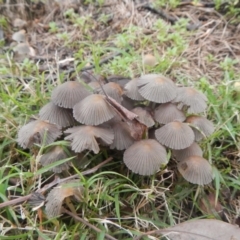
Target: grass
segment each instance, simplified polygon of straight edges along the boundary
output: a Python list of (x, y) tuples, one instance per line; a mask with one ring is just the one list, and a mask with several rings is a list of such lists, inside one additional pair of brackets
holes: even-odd
[[(61, 217), (54, 219), (48, 219), (44, 216), (41, 225), (37, 212), (32, 210), (27, 204), (19, 205), (0, 209), (1, 239), (70, 239), (106, 239), (106, 233), (117, 239), (132, 239), (144, 232), (167, 227), (194, 218), (221, 218), (211, 213), (203, 213), (201, 202), (208, 192), (213, 192), (226, 211), (230, 219), (237, 217), (235, 208), (239, 195), (240, 172), (239, 155), (239, 117), (240, 102), (239, 91), (235, 86), (239, 78), (239, 73), (236, 69), (240, 62), (232, 57), (225, 57), (220, 60), (210, 55), (206, 56), (206, 61), (217, 64), (222, 77), (215, 82), (210, 81), (207, 74), (199, 78), (191, 75), (191, 71), (180, 71), (192, 61), (185, 54), (195, 33), (186, 30), (188, 21), (181, 19), (173, 27), (160, 18), (154, 21), (152, 29), (153, 33), (149, 35), (143, 34), (143, 28), (133, 24), (110, 36), (106, 40), (96, 39), (91, 33), (93, 20), (89, 17), (80, 15), (71, 10), (66, 10), (62, 15), (62, 19), (52, 19), (48, 22), (49, 30), (48, 38), (58, 39), (54, 44), (64, 47), (67, 56), (75, 57), (72, 67), (76, 70), (74, 76), (79, 79), (79, 71), (88, 63), (95, 65), (94, 73), (109, 76), (114, 74), (133, 78), (148, 73), (160, 72), (172, 78), (179, 85), (186, 85), (193, 86), (204, 93), (210, 102), (206, 115), (214, 122), (216, 129), (213, 135), (200, 144), (204, 151), (204, 157), (210, 161), (215, 168), (215, 179), (211, 185), (204, 187), (200, 187), (186, 182), (178, 173), (174, 161), (152, 177), (142, 177), (128, 171), (115, 152), (103, 152), (95, 156), (88, 152), (85, 162), (75, 162), (69, 173), (78, 174), (81, 184), (85, 189), (80, 203), (71, 197), (72, 203), (65, 204), (64, 208), (70, 208), (89, 223), (101, 230), (101, 233), (65, 213)], [(57, 64), (48, 61), (42, 62), (27, 58), (22, 61), (16, 61), (7, 41), (4, 51), (0, 51), (0, 74), (1, 78), (0, 85), (1, 106), (0, 125), (0, 197), (1, 201), (7, 201), (10, 196), (25, 196), (37, 189), (43, 183), (47, 183), (54, 175), (48, 171), (52, 165), (45, 167), (38, 166), (36, 162), (44, 147), (36, 147), (34, 151), (23, 151), (16, 143), (17, 132), (20, 126), (26, 123), (32, 115), (36, 115), (41, 107), (49, 101), (51, 92), (54, 87), (68, 78), (67, 72), (59, 68)], [(110, 156), (113, 156), (114, 160), (93, 174), (82, 176), (81, 172), (97, 165)], [(154, 67), (143, 66), (142, 56), (149, 52), (157, 58), (158, 64)], [(107, 63), (100, 66), (101, 58), (120, 51), (122, 55), (116, 57)], [(0, 26), (9, 32), (13, 31), (5, 18), (1, 17)], [(101, 27), (106, 24), (108, 15), (100, 14)], [(168, 8), (174, 9), (178, 5), (178, 1), (169, 1)], [(157, 1), (157, 6), (163, 6), (164, 1)], [(69, 22), (74, 26), (66, 30)], [(76, 36), (71, 34), (75, 31), (79, 32)], [(58, 55), (51, 56), (57, 61)], [(50, 54), (54, 53), (50, 46)], [(146, 237), (142, 239), (151, 239)]]

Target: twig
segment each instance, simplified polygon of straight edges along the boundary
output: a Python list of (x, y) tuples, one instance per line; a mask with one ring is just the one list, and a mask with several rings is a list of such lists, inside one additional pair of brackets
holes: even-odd
[[(69, 177), (61, 179), (57, 178), (50, 183), (46, 185), (42, 188), (37, 191), (37, 192), (41, 193), (56, 185), (64, 182), (74, 178), (79, 178), (79, 176), (80, 175), (76, 174)], [(10, 200), (6, 202), (0, 203), (0, 209), (4, 207), (5, 207), (22, 203), (23, 202), (28, 200), (32, 195), (33, 194), (30, 194), (22, 197), (18, 197), (17, 199)], [(91, 174), (95, 172), (100, 168), (109, 162), (114, 158), (110, 157), (109, 158), (99, 164), (91, 169), (84, 171), (80, 174), (84, 175), (88, 175)]]
[(147, 3), (147, 4), (142, 5), (137, 8), (140, 8), (145, 9), (151, 11), (153, 13), (158, 15), (165, 20), (169, 21), (172, 24), (176, 24), (174, 23), (178, 20), (177, 19), (171, 16), (164, 11), (160, 9), (155, 9), (151, 4)]
[[(91, 224), (83, 219), (76, 215), (64, 208), (62, 208), (62, 212), (63, 212), (74, 218), (76, 220), (84, 224), (89, 227), (95, 231), (99, 233), (100, 233), (104, 232), (100, 229)], [(117, 240), (117, 239), (113, 237), (106, 233), (105, 234), (105, 238), (108, 239), (113, 240)]]

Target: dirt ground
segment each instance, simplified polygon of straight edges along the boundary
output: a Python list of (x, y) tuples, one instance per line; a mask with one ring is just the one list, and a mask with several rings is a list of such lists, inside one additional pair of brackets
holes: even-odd
[[(72, 67), (73, 55), (78, 45), (66, 46), (56, 35), (49, 31), (49, 23), (54, 21), (59, 29), (66, 32), (72, 42), (74, 42), (86, 40), (86, 36), (91, 36), (91, 41), (104, 41), (110, 46), (114, 46), (112, 40), (116, 34), (124, 32), (128, 28), (132, 26), (139, 26), (139, 35), (151, 35), (153, 42), (156, 37), (156, 32), (153, 28), (154, 23), (159, 19), (163, 19), (168, 26), (169, 32), (175, 31), (172, 27), (178, 22), (180, 18), (184, 18), (188, 20), (187, 28), (190, 34), (185, 36), (189, 47), (180, 56), (187, 60), (180, 63), (179, 67), (170, 69), (172, 76), (183, 76), (192, 80), (197, 80), (204, 76), (212, 82), (220, 82), (224, 77), (224, 70), (221, 64), (228, 58), (239, 60), (240, 56), (240, 45), (239, 41), (240, 27), (239, 23), (232, 18), (226, 19), (221, 12), (214, 9), (210, 3), (205, 6), (194, 6), (193, 4), (184, 2), (179, 6), (173, 10), (168, 6), (161, 8), (154, 8), (151, 1), (138, 1), (126, 0), (122, 1), (114, 0), (106, 0), (101, 7), (98, 3), (88, 4), (83, 4), (82, 1), (59, 1), (51, 1), (32, 3), (25, 1), (9, 1), (1, 6), (0, 12), (7, 17), (9, 24), (8, 28), (5, 29), (6, 49), (13, 43), (12, 37), (13, 33), (22, 29), (26, 29), (26, 36), (29, 44), (34, 50), (33, 58), (40, 63), (42, 70), (53, 69), (57, 62), (61, 60), (61, 67), (65, 71)], [(88, 23), (91, 27), (87, 29), (76, 27), (71, 20), (67, 21), (64, 15), (71, 8), (81, 16), (87, 18)], [(135, 41), (130, 43), (136, 51), (152, 53), (150, 48), (140, 49), (139, 42)], [(166, 43), (157, 47), (158, 55), (163, 55), (170, 43)], [(240, 70), (239, 63), (235, 63), (233, 69), (238, 76)], [(104, 25), (99, 19), (103, 14), (107, 17)], [(86, 57), (92, 53), (84, 49), (83, 52)], [(16, 19), (24, 21), (21, 26)]]

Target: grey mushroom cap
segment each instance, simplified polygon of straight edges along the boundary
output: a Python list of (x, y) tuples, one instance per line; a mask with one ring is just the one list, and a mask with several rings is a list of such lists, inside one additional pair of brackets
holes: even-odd
[(73, 108), (74, 105), (85, 98), (91, 94), (84, 86), (84, 85), (79, 82), (75, 81), (68, 81), (56, 87), (52, 92), (51, 98), (52, 102), (60, 107), (67, 108)]
[(80, 186), (80, 184), (79, 180), (77, 181), (71, 180), (69, 181), (61, 184), (51, 190), (48, 195), (46, 199), (46, 206), (45, 208), (48, 218), (51, 218), (56, 217), (61, 214), (61, 210), (62, 204), (65, 198), (72, 196), (73, 196), (78, 200), (80, 200), (83, 192), (84, 188)]
[(199, 156), (191, 156), (182, 161), (179, 162), (177, 167), (182, 176), (188, 181), (195, 184), (201, 185), (205, 185), (210, 183), (213, 179), (213, 174), (212, 167), (207, 160)]
[(173, 100), (174, 102), (183, 103), (179, 105), (181, 106), (186, 105), (188, 108), (187, 112), (190, 114), (193, 113), (200, 113), (205, 111), (207, 107), (207, 100), (206, 96), (202, 93), (193, 88), (189, 87), (179, 87), (177, 91), (177, 97)]
[(114, 133), (114, 138), (113, 142), (110, 146), (110, 150), (111, 149), (123, 150), (126, 149), (134, 143), (134, 139), (131, 135), (131, 133), (128, 124), (119, 120), (115, 120), (115, 119), (110, 122), (110, 126), (111, 126)]
[(25, 125), (19, 130), (18, 135), (17, 141), (20, 146), (25, 149), (31, 147), (35, 144), (43, 144), (43, 143), (47, 145), (53, 142), (62, 134), (60, 126), (41, 120), (33, 120)]
[(167, 124), (163, 126), (155, 131), (155, 135), (158, 141), (162, 144), (172, 149), (176, 149), (177, 150), (186, 148), (190, 146), (194, 141), (194, 134), (193, 130), (189, 127), (187, 123), (184, 123), (175, 121)]
[(129, 98), (133, 100), (141, 101), (145, 100), (141, 95), (138, 90), (138, 85), (137, 87), (138, 82), (138, 79), (133, 79), (129, 81), (124, 87), (124, 94)]
[(115, 110), (105, 101), (106, 97), (102, 95), (98, 94), (92, 94), (81, 101), (74, 106), (73, 111), (74, 118), (79, 122), (83, 124), (90, 125), (98, 125), (103, 123), (113, 118), (116, 114)]
[(178, 109), (177, 105), (176, 105), (172, 103), (164, 103), (157, 107), (154, 111), (154, 118), (157, 122), (161, 124), (166, 124), (175, 121), (183, 122), (186, 118), (184, 112)]
[(149, 128), (155, 125), (155, 122), (150, 113), (145, 108), (141, 107), (136, 107), (131, 110), (131, 111), (136, 114), (138, 115), (138, 116), (137, 120), (141, 123), (145, 125)]
[(58, 106), (51, 102), (50, 102), (41, 108), (41, 109), (39, 113), (39, 116), (41, 120), (46, 120), (50, 122), (51, 123), (56, 124), (62, 127), (66, 127), (75, 125), (76, 121), (73, 116), (73, 114), (72, 109), (70, 109), (62, 108)]
[(157, 172), (159, 170), (160, 166), (167, 163), (167, 154), (165, 148), (155, 140), (153, 139), (144, 139), (146, 140), (141, 140), (136, 142), (132, 145), (124, 152), (124, 156), (123, 157), (124, 162), (129, 169), (135, 173), (148, 176), (153, 174)]
[(118, 84), (113, 82), (108, 82), (110, 83), (105, 84), (102, 86), (103, 90), (100, 88), (98, 89), (98, 93), (104, 95), (104, 93), (108, 94), (106, 95), (114, 99), (119, 103), (123, 102), (122, 101), (122, 97), (123, 93), (122, 87)]
[[(66, 152), (62, 146), (55, 146), (53, 147), (52, 147), (45, 153), (41, 156), (39, 162), (42, 166), (46, 166), (52, 163), (65, 159), (69, 158), (69, 156)], [(52, 168), (50, 169), (55, 173), (60, 173), (65, 170), (69, 169), (70, 163), (69, 161), (59, 165)]]
[(104, 143), (109, 145), (113, 143), (114, 135), (113, 131), (110, 129), (93, 126), (80, 126), (76, 127), (70, 128), (64, 132), (71, 135), (66, 136), (64, 140), (70, 140), (71, 142), (71, 146), (73, 151), (79, 153), (85, 150), (92, 150), (95, 154), (99, 153), (100, 149), (97, 140), (99, 137)]
[(139, 78), (137, 84), (139, 88), (138, 90), (141, 95), (146, 99), (157, 103), (165, 103), (171, 101), (176, 97), (177, 93), (177, 87), (172, 80), (160, 74), (148, 74)]
[(203, 156), (203, 152), (199, 145), (195, 142), (193, 142), (189, 147), (181, 150), (173, 150), (173, 154), (176, 158), (177, 161), (182, 161), (189, 157), (194, 156), (198, 156), (202, 157)]
[(187, 117), (186, 122), (194, 126), (193, 130), (195, 135), (195, 140), (198, 141), (202, 140), (205, 137), (207, 137), (211, 135), (214, 131), (214, 126), (212, 122), (204, 117), (200, 116), (197, 116), (194, 115)]

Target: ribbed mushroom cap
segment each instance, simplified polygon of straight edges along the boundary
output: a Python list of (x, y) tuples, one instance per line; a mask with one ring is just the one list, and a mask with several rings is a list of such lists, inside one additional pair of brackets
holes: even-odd
[(193, 142), (189, 147), (181, 150), (173, 150), (173, 154), (176, 158), (177, 161), (182, 161), (191, 156), (198, 156), (202, 157), (203, 155), (202, 149), (200, 147), (196, 142)]
[(55, 141), (61, 134), (61, 128), (57, 125), (49, 123), (45, 121), (39, 120), (35, 120), (30, 122), (25, 125), (19, 130), (18, 135), (17, 141), (20, 146), (25, 149), (31, 147), (35, 144), (42, 144), (43, 142), (47, 145)]
[(176, 149), (177, 150), (186, 148), (190, 146), (194, 141), (194, 133), (192, 129), (188, 126), (188, 124), (180, 122), (172, 122), (163, 126), (155, 131), (155, 135), (158, 141), (162, 144), (172, 149)]
[(121, 105), (129, 110), (132, 110), (130, 109), (134, 108), (136, 101), (135, 101), (131, 99), (126, 96), (123, 95), (122, 98), (123, 96), (123, 102), (122, 100)]
[(179, 162), (177, 167), (182, 176), (188, 181), (192, 183), (200, 185), (204, 185), (208, 184), (212, 181), (213, 177), (212, 167), (211, 166), (207, 160), (199, 156), (191, 156), (182, 161)]
[(131, 111), (138, 115), (138, 116), (137, 120), (141, 123), (145, 125), (149, 128), (153, 126), (154, 126), (155, 123), (150, 113), (145, 109), (141, 107), (135, 107), (137, 108), (133, 108)]
[(157, 122), (161, 124), (165, 124), (169, 123), (173, 121), (176, 121), (183, 122), (186, 118), (183, 111), (179, 110), (177, 106), (175, 104), (171, 103), (164, 103), (157, 107), (154, 112), (154, 117)]
[(180, 102), (184, 105), (188, 106), (188, 108), (187, 112), (190, 113), (199, 113), (204, 112), (207, 107), (207, 99), (205, 95), (203, 93), (199, 92), (193, 88), (189, 87), (179, 87), (177, 91), (177, 96), (174, 100), (174, 102)]
[(131, 135), (129, 127), (127, 123), (120, 121), (122, 120), (117, 120), (115, 121), (111, 121), (111, 123), (110, 124), (113, 130), (114, 134), (114, 138), (113, 142), (110, 146), (111, 149), (123, 150), (126, 149), (134, 143), (134, 139)]
[(41, 108), (41, 109), (39, 113), (39, 116), (41, 120), (47, 120), (51, 123), (56, 124), (62, 127), (64, 127), (73, 126), (76, 122), (74, 118), (73, 119), (73, 114), (72, 109), (70, 109), (62, 108), (58, 106), (51, 102), (50, 102)]
[(123, 160), (127, 167), (135, 173), (142, 175), (151, 175), (157, 172), (162, 164), (166, 164), (167, 162), (167, 154), (165, 148), (155, 140), (151, 139), (147, 139), (139, 141), (136, 142), (127, 149), (124, 153)]
[[(104, 94), (104, 93), (105, 92), (108, 96), (114, 99), (119, 103), (121, 103), (122, 99), (123, 91), (120, 85), (116, 83), (112, 82), (110, 82), (102, 86), (103, 90), (102, 89), (100, 88), (98, 89), (98, 93), (105, 95)], [(104, 90), (105, 91), (103, 92), (103, 91)]]
[(48, 218), (52, 218), (57, 216), (60, 215), (61, 211), (62, 204), (65, 198), (72, 196), (73, 196), (79, 200), (81, 199), (84, 189), (80, 184), (79, 181), (75, 181), (73, 180), (66, 183), (61, 184), (51, 190), (48, 195), (46, 199), (46, 208), (45, 208)]
[[(67, 153), (65, 151), (63, 147), (59, 146), (55, 146), (51, 148), (45, 153), (41, 156), (39, 162), (42, 166), (46, 166), (52, 163), (56, 162), (60, 160), (66, 159), (69, 157)], [(68, 169), (70, 164), (70, 162), (69, 161), (52, 168), (51, 171), (52, 171), (56, 173), (60, 173), (63, 171)]]
[(69, 108), (73, 108), (74, 105), (83, 99), (91, 94), (80, 82), (74, 81), (68, 81), (56, 87), (52, 92), (51, 98), (52, 102), (60, 107)]
[(140, 94), (138, 90), (138, 85), (137, 87), (138, 79), (133, 79), (129, 81), (124, 87), (124, 94), (131, 99), (139, 101), (141, 101), (145, 100)]
[(98, 94), (94, 94), (87, 97), (75, 105), (73, 109), (74, 118), (79, 122), (83, 124), (92, 125), (98, 125), (107, 121), (113, 118), (116, 114), (116, 113), (112, 107), (105, 101), (106, 97), (102, 95)]
[(176, 97), (177, 93), (177, 88), (173, 81), (170, 79), (162, 75), (158, 74), (148, 74), (139, 78), (137, 84), (139, 88), (138, 90), (141, 95), (147, 100), (159, 103), (165, 103), (171, 101)]
[(65, 137), (65, 140), (69, 140), (72, 141), (71, 146), (73, 151), (77, 152), (81, 152), (87, 149), (93, 151), (96, 155), (100, 150), (97, 140), (95, 139), (99, 138), (105, 143), (109, 145), (113, 143), (114, 135), (112, 130), (99, 127), (91, 126), (79, 126), (77, 127), (70, 128), (65, 131), (65, 132), (70, 134), (69, 136)]
[(205, 137), (207, 137), (211, 135), (214, 131), (214, 127), (213, 123), (204, 117), (200, 116), (196, 116), (192, 115), (194, 116), (189, 116), (185, 121), (196, 127), (200, 130), (198, 130), (194, 128), (193, 129), (195, 136), (195, 140), (198, 141), (199, 141)]

